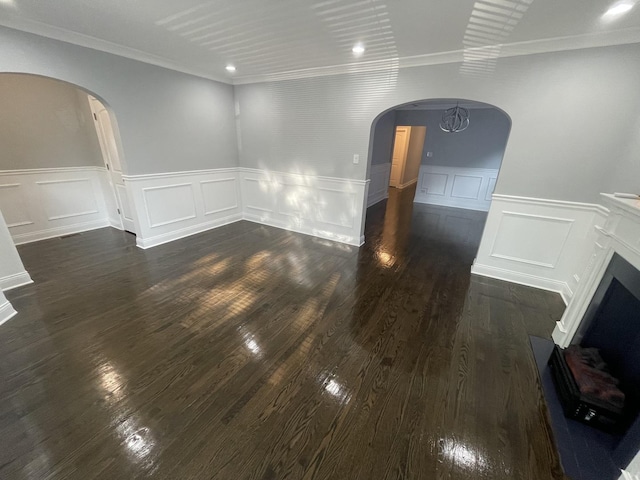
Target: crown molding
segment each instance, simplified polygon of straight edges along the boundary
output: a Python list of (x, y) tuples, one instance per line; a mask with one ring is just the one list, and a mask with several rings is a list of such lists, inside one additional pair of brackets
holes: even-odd
[(227, 84), (232, 84), (232, 79), (222, 76), (217, 76), (203, 70), (191, 68), (169, 59), (94, 37), (40, 22), (29, 20), (12, 15), (3, 15), (0, 19), (0, 26), (52, 39), (134, 60), (144, 63), (195, 76)]
[(511, 43), (445, 52), (372, 61), (320, 67), (269, 74), (237, 76), (233, 80), (234, 85), (291, 80), (315, 77), (389, 70), (434, 65), (464, 62), (465, 53), (480, 53), (488, 51), (487, 58), (504, 58), (583, 49), (640, 43), (640, 27), (622, 30), (585, 34)]
[(460, 101), (456, 99), (452, 99), (447, 102), (431, 102), (420, 104), (419, 102), (417, 107), (412, 106), (412, 104), (406, 105), (393, 110), (409, 112), (413, 111), (438, 110), (445, 110), (453, 107), (457, 105), (463, 108), (471, 110), (482, 109), (495, 109), (492, 105), (479, 102), (472, 102)]

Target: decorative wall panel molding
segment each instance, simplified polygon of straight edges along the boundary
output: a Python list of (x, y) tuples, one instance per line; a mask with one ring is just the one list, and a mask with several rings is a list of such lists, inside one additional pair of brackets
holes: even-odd
[(92, 178), (75, 178), (73, 179), (68, 179), (41, 181), (36, 181), (36, 185), (40, 186), (40, 196), (44, 199), (54, 199), (54, 202), (45, 202), (45, 210), (47, 214), (47, 220), (51, 221), (74, 217), (81, 217), (99, 213), (96, 189), (92, 182)]
[[(504, 259), (552, 269), (556, 267), (565, 245), (570, 235), (574, 218), (560, 218), (507, 211), (503, 211), (491, 252), (491, 257)], [(538, 240), (541, 232), (545, 234), (547, 242), (543, 243)], [(521, 242), (510, 241), (515, 237), (521, 238)]]
[(213, 180), (201, 181), (200, 184), (205, 209), (204, 214), (206, 216), (237, 209), (239, 205), (237, 182), (236, 176), (233, 177), (223, 178)]
[(595, 225), (602, 223), (608, 211), (599, 205), (499, 195), (493, 195), (493, 199), (479, 250), (472, 269), (472, 273), (561, 293), (566, 304), (573, 295), (588, 263), (595, 235)]
[(186, 221), (197, 217), (195, 199), (192, 183), (183, 183), (160, 186), (142, 188), (145, 207), (145, 212), (149, 227), (154, 228), (175, 223)]
[(240, 168), (240, 176), (243, 205), (243, 219), (353, 245), (361, 245), (364, 240), (361, 235), (362, 218), (367, 191), (368, 181), (363, 181), (275, 172), (255, 169)]
[(491, 203), (491, 196), (495, 187), (499, 170), (489, 169), (463, 168), (426, 165), (421, 165), (418, 178), (418, 183), (414, 202), (484, 211), (488, 211)]
[(97, 167), (75, 167), (71, 168), (55, 168), (23, 170), (0, 171), (0, 207), (15, 244), (21, 244), (103, 227), (110, 225), (105, 199), (103, 185), (108, 185), (106, 169)]
[(130, 176), (124, 176), (127, 192), (132, 200), (132, 205), (135, 210), (132, 214), (137, 220), (137, 245), (141, 248), (148, 248), (234, 222), (242, 219), (242, 212), (237, 168), (216, 169)]
[(388, 198), (388, 193), (391, 167), (391, 163), (385, 163), (383, 164), (371, 165), (370, 172), (370, 183), (367, 201), (367, 208), (383, 200)]

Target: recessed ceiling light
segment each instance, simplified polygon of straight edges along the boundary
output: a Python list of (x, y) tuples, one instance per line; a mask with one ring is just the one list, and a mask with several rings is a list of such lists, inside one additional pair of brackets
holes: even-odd
[(356, 55), (360, 55), (364, 53), (365, 51), (365, 47), (359, 43), (352, 48), (352, 52)]
[(602, 17), (607, 18), (611, 18), (619, 16), (624, 14), (630, 11), (634, 7), (635, 3), (632, 1), (621, 1), (613, 4)]
[(225, 67), (228, 72), (234, 72), (236, 71), (236, 67), (232, 65), (228, 65)]

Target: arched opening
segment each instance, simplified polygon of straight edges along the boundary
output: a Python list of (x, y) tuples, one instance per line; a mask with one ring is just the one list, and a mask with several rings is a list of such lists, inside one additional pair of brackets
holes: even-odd
[[(411, 222), (412, 210), (417, 204), (423, 210), (430, 208), (451, 209), (459, 215), (465, 210), (470, 218), (476, 218), (484, 225), (498, 177), (511, 127), (511, 119), (503, 110), (486, 103), (461, 99), (431, 99), (415, 101), (395, 106), (380, 113), (372, 122), (367, 169), (370, 182), (367, 201), (367, 215), (375, 211), (395, 220), (393, 225), (385, 217), (385, 227), (390, 229), (388, 236), (393, 236), (391, 231), (403, 229), (397, 222)], [(458, 106), (461, 110), (451, 111)]]
[(22, 73), (4, 73), (0, 74), (0, 97), (3, 107), (0, 113), (0, 141), (3, 146), (3, 154), (0, 158), (0, 210), (3, 216), (2, 229), (6, 231), (0, 249), (4, 258), (15, 257), (16, 261), (3, 263), (0, 278), (11, 278), (0, 287), (7, 290), (25, 283), (29, 278), (19, 260), (15, 246), (47, 239), (64, 237), (109, 226), (136, 234), (136, 227), (122, 178), (126, 171), (116, 119), (108, 104), (99, 95), (67, 82), (48, 77)]

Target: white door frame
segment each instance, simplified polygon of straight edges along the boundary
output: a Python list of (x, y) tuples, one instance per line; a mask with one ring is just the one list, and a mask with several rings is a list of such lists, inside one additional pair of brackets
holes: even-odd
[[(109, 142), (108, 135), (113, 135), (113, 128), (110, 120), (107, 118), (108, 125), (103, 124), (105, 115), (109, 114), (103, 103), (89, 94), (88, 97), (91, 110), (103, 158), (104, 163), (108, 173), (108, 180), (113, 199), (115, 203), (118, 216), (116, 222), (112, 221), (112, 225), (116, 228), (136, 233), (134, 218), (128, 219), (125, 212), (132, 210), (130, 205), (122, 205), (125, 201), (129, 203), (128, 196), (123, 192), (124, 200), (118, 192), (118, 185), (125, 191), (121, 162), (118, 156), (118, 152), (109, 148), (108, 143)], [(118, 183), (118, 178), (121, 183), (123, 184)]]
[[(401, 184), (405, 169), (411, 131), (411, 126), (397, 126), (394, 130), (394, 143), (392, 151), (390, 178), (389, 181), (389, 186), (399, 188)], [(405, 132), (404, 145), (400, 146), (396, 143), (398, 132)], [(397, 181), (394, 181), (394, 166), (393, 161), (396, 156), (400, 159), (397, 167), (400, 171), (396, 171), (397, 175)], [(398, 146), (403, 151), (397, 151)]]

